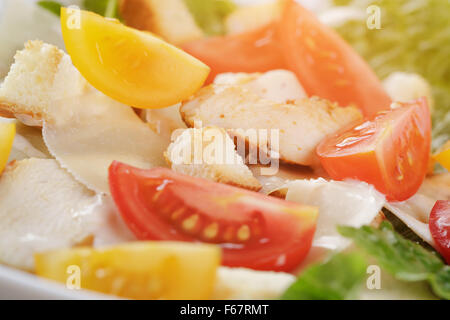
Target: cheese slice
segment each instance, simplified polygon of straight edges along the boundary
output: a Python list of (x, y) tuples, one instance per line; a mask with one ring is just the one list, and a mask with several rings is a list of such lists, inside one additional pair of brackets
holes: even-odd
[(362, 182), (350, 181), (346, 182), (330, 181), (321, 178), (314, 180), (297, 180), (286, 184), (287, 190), (286, 200), (319, 207), (319, 215), (315, 234), (311, 251), (302, 267), (311, 263), (322, 259), (330, 252), (343, 250), (347, 248), (351, 245), (351, 240), (345, 238), (340, 235), (337, 230), (337, 226), (342, 225), (355, 227), (359, 227), (371, 224), (379, 214), (385, 202), (385, 197), (374, 189), (374, 187)]
[(434, 247), (435, 243), (431, 235), (428, 223), (431, 210), (437, 200), (450, 200), (450, 173), (445, 173), (426, 178), (426, 179), (419, 190), (414, 196), (403, 202), (391, 202), (386, 204), (386, 208), (399, 218), (404, 223), (415, 233), (425, 241)]
[(20, 160), (30, 158), (42, 158), (40, 159), (52, 158), (48, 151), (43, 140), (42, 132), (39, 128), (26, 126), (20, 122), (16, 122), (16, 134), (14, 140), (13, 147), (8, 161), (16, 160)]
[(172, 140), (172, 134), (178, 129), (186, 129), (187, 127), (181, 118), (180, 112), (180, 108), (181, 104), (177, 104), (166, 108), (158, 109), (147, 109), (141, 110), (141, 118), (150, 125), (153, 131), (159, 135), (164, 138), (169, 142)]
[(166, 166), (163, 154), (167, 146), (166, 142), (149, 128), (135, 113), (132, 109), (113, 100), (93, 89), (69, 100), (56, 100), (49, 103), (47, 116), (43, 126), (43, 134), (44, 140), (50, 152), (64, 168), (73, 174), (75, 178), (94, 191), (109, 194), (108, 175), (108, 169), (113, 161), (120, 161), (141, 168), (149, 168), (157, 166)]

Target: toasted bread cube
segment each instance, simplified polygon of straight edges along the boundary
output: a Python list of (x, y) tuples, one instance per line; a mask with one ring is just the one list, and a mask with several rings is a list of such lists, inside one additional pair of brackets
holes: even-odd
[(30, 41), (25, 44), (25, 49), (18, 51), (15, 57), (15, 61), (11, 68), (0, 89), (0, 115), (11, 117), (16, 117), (27, 125), (38, 126), (42, 125), (42, 120), (46, 118), (49, 101), (68, 99), (72, 96), (78, 95), (89, 86), (87, 82), (73, 65), (69, 56), (55, 46), (44, 43), (40, 41)]
[(261, 185), (244, 162), (240, 155), (236, 152), (234, 143), (225, 130), (217, 127), (207, 127), (199, 129), (184, 129), (169, 147), (165, 155), (168, 163), (174, 171), (192, 176), (206, 179), (217, 182), (236, 186), (256, 191), (261, 190)]
[(126, 24), (134, 28), (151, 32), (159, 35), (166, 40), (176, 45), (185, 42), (194, 40), (203, 37), (203, 31), (197, 26), (193, 17), (189, 11), (183, 0), (122, 0), (119, 9), (122, 16)]

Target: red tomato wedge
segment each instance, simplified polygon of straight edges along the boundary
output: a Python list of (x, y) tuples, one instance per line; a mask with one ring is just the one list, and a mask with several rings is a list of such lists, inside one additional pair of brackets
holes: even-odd
[(356, 179), (374, 185), (378, 190), (386, 195), (388, 200), (404, 201), (416, 193), (423, 181), (427, 171), (430, 154), (431, 134), (431, 122), (429, 109), (425, 97), (409, 103), (397, 103), (397, 108), (380, 114), (368, 120), (363, 120), (346, 128), (322, 141), (317, 148), (317, 153), (324, 168), (331, 177), (338, 180), (349, 179)]
[(354, 49), (333, 30), (319, 21), (315, 15), (294, 1), (289, 1), (286, 5), (283, 16), (279, 23), (277, 35), (283, 48), (284, 57), (289, 69), (295, 72), (300, 82), (310, 96), (318, 96), (338, 103), (343, 106), (354, 104), (360, 108), (366, 116), (371, 116), (380, 111), (389, 109), (391, 100), (383, 88), (378, 78), (365, 61), (358, 55)]
[(450, 264), (450, 201), (438, 200), (432, 209), (429, 219), (429, 227), (437, 248), (448, 264)]
[(158, 168), (147, 170), (138, 169), (115, 161), (109, 168), (109, 180), (112, 196), (126, 224), (140, 240), (163, 240), (213, 243), (221, 246), (223, 250), (223, 265), (235, 267), (245, 267), (260, 270), (291, 271), (305, 258), (311, 246), (317, 219), (317, 208), (289, 202), (242, 189), (176, 173), (168, 169)]
[(271, 23), (267, 25), (254, 30), (234, 35), (214, 37), (199, 40), (184, 44), (182, 47), (186, 52), (200, 60), (209, 66), (212, 70), (206, 83), (211, 83), (217, 74), (228, 72), (245, 72), (249, 73), (258, 72), (264, 72), (276, 69), (286, 69), (280, 46), (275, 37), (275, 23)]

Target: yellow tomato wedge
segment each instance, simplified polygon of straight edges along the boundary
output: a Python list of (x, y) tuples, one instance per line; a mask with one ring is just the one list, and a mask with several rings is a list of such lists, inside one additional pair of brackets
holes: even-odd
[(76, 273), (79, 269), (79, 283), (82, 288), (132, 299), (163, 299), (167, 300), (192, 299), (210, 299), (213, 291), (217, 270), (220, 263), (220, 247), (210, 245), (170, 242), (137, 242), (104, 249), (80, 248), (52, 251), (35, 255), (35, 262), (37, 275), (64, 283), (71, 286), (77, 286)]
[(95, 88), (114, 99), (128, 105), (139, 108), (163, 108), (177, 103), (187, 98), (193, 94), (202, 86), (210, 71), (209, 67), (190, 55), (149, 33), (130, 28), (113, 19), (108, 19), (91, 12), (73, 9), (61, 8), (61, 24), (64, 41), (73, 63), (80, 72)]
[(16, 131), (16, 128), (14, 123), (1, 122), (0, 125), (0, 173), (2, 173), (8, 161), (9, 157), (12, 147)]
[(435, 160), (438, 162), (445, 168), (449, 171), (450, 171), (450, 140), (448, 141), (447, 141), (438, 153), (433, 156), (434, 160)]

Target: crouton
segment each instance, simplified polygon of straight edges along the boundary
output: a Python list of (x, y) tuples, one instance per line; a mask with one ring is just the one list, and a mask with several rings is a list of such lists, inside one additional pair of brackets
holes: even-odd
[(80, 94), (89, 86), (87, 82), (73, 65), (69, 56), (54, 46), (38, 41), (30, 41), (25, 44), (25, 49), (17, 52), (14, 63), (0, 88), (0, 115), (17, 118), (26, 124), (32, 126), (41, 126), (46, 117), (49, 102), (55, 100), (64, 100)]
[(203, 37), (203, 31), (197, 26), (193, 17), (189, 11), (183, 0), (121, 0), (119, 8), (120, 12), (126, 24), (134, 28), (141, 30), (149, 31), (160, 36), (169, 42), (177, 45), (181, 43), (198, 39)]
[(181, 132), (174, 142), (170, 145), (165, 155), (168, 163), (174, 171), (192, 176), (206, 179), (221, 183), (232, 185), (256, 191), (261, 190), (261, 185), (251, 172), (235, 149), (235, 145), (224, 129), (213, 127), (207, 127), (199, 129), (187, 129)]

